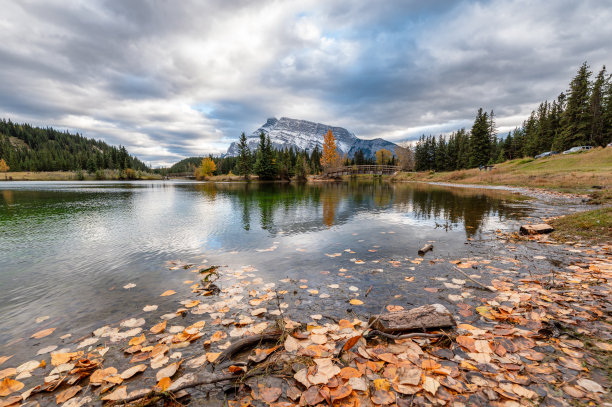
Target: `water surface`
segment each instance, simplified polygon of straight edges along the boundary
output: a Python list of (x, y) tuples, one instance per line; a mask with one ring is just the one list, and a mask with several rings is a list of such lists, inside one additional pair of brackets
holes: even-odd
[[(142, 306), (149, 304), (172, 307), (182, 298), (158, 296), (167, 289), (189, 292), (183, 282), (186, 272), (169, 271), (167, 262), (177, 260), (199, 264), (221, 264), (233, 268), (251, 264), (265, 281), (277, 281), (286, 277), (307, 280), (309, 285), (324, 292), (326, 284), (354, 285), (364, 290), (371, 285), (378, 296), (401, 293), (407, 304), (431, 303), (431, 295), (421, 289), (431, 277), (444, 271), (441, 267), (425, 270), (410, 262), (424, 243), (434, 242), (434, 253), (428, 254), (427, 261), (439, 257), (460, 257), (473, 255), (465, 243), (484, 238), (489, 231), (505, 227), (529, 210), (529, 205), (504, 192), (412, 184), (366, 183), (326, 183), (315, 185), (276, 184), (219, 184), (171, 181), (107, 182), (0, 182), (0, 354), (19, 352), (30, 345), (32, 333), (47, 327), (56, 327), (58, 334), (70, 333), (77, 338), (100, 326), (142, 313)], [(319, 306), (332, 313), (345, 306), (345, 298), (334, 303), (334, 296), (325, 303), (309, 297), (295, 300), (292, 305), (307, 312)], [(404, 276), (430, 273), (412, 284), (405, 283)], [(373, 299), (366, 310), (376, 310), (380, 305)], [(36, 318), (44, 316), (50, 318), (37, 324)], [(393, 267), (394, 260), (403, 262), (402, 267)], [(122, 288), (128, 284), (136, 284), (133, 289)]]

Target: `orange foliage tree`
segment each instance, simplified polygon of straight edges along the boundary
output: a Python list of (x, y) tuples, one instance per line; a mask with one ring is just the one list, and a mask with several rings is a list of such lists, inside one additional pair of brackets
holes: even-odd
[(0, 172), (8, 172), (10, 168), (7, 163), (6, 163), (4, 159), (0, 159)]
[(196, 179), (200, 180), (205, 178), (206, 177), (211, 176), (216, 169), (216, 166), (213, 160), (209, 157), (202, 160), (200, 167), (199, 167), (195, 170), (195, 174)]
[(333, 168), (340, 165), (340, 158), (336, 147), (335, 138), (330, 128), (324, 137), (323, 152), (321, 158), (321, 166), (325, 169)]

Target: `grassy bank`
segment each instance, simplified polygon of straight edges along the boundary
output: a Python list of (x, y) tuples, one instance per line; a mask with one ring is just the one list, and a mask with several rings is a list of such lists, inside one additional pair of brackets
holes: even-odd
[[(93, 174), (85, 172), (66, 171), (44, 172), (11, 172), (0, 174), (0, 181), (50, 181), (70, 181), (83, 180), (87, 181), (96, 180), (116, 180), (127, 179), (126, 174), (122, 174), (117, 170), (103, 170)], [(159, 174), (134, 172), (129, 179), (138, 180), (152, 180), (163, 179)]]
[(477, 168), (450, 172), (431, 172), (401, 173), (390, 178), (393, 181), (411, 181), (444, 182), (489, 185), (501, 185), (550, 189), (562, 192), (588, 194), (594, 193), (604, 200), (612, 198), (612, 192), (609, 188), (612, 184), (612, 148), (599, 148), (586, 152), (568, 155), (561, 155), (540, 159), (526, 158), (513, 160), (495, 165), (494, 169), (489, 171), (481, 171)]
[(612, 206), (595, 210), (582, 212), (555, 219), (551, 223), (555, 230), (552, 235), (554, 239), (562, 242), (569, 241), (586, 241), (592, 243), (608, 244), (612, 243)]

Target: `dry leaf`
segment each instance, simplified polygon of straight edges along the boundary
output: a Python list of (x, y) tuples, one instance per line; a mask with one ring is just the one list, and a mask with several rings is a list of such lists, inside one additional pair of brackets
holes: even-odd
[(168, 290), (166, 291), (159, 296), (170, 296), (176, 293), (174, 290)]
[(47, 328), (49, 329), (42, 330), (31, 335), (31, 338), (34, 338), (39, 339), (50, 335), (54, 332), (56, 328)]
[(6, 377), (5, 379), (0, 382), (0, 396), (5, 397), (3, 396), (7, 396), (12, 393), (21, 390), (24, 386), (24, 384), (18, 381)]
[(158, 382), (156, 386), (159, 390), (159, 391), (163, 392), (167, 390), (170, 386), (172, 383), (172, 379), (171, 381), (170, 377), (162, 377)]
[(440, 383), (435, 379), (431, 377), (427, 376), (423, 376), (423, 383), (422, 385), (423, 389), (434, 395), (439, 387), (440, 387)]
[(111, 393), (103, 397), (102, 396), (102, 400), (107, 401), (118, 401), (127, 398), (127, 386), (121, 386)]
[(389, 391), (380, 389), (381, 390), (376, 390), (374, 394), (371, 398), (371, 399), (374, 404), (381, 405), (386, 405), (394, 403), (396, 399), (395, 395)]
[(165, 377), (169, 377), (171, 378), (176, 372), (180, 366), (182, 362), (183, 361), (179, 361), (173, 363), (158, 371), (156, 375), (156, 378), (158, 381)]
[(139, 364), (128, 369), (121, 373), (120, 377), (122, 378), (120, 379), (126, 380), (132, 377), (136, 374), (142, 372), (144, 372), (147, 368), (147, 366), (143, 364)]
[(142, 335), (138, 337), (134, 337), (130, 340), (128, 344), (131, 346), (135, 346), (140, 345), (146, 341), (145, 335), (143, 333)]
[(65, 402), (75, 396), (82, 388), (83, 387), (76, 385), (78, 386), (74, 386), (70, 387), (63, 391), (57, 394), (56, 398), (56, 402), (58, 405)]
[(351, 305), (362, 305), (363, 303), (363, 301), (356, 299), (352, 299), (349, 301)]

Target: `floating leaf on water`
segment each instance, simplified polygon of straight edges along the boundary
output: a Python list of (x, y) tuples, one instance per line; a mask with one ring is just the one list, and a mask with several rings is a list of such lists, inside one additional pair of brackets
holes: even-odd
[(125, 289), (130, 289), (136, 287), (136, 284), (132, 283), (128, 283), (130, 284), (126, 284), (126, 285), (122, 287)]
[(158, 306), (156, 305), (146, 305), (143, 309), (144, 312), (150, 312), (154, 311), (158, 309)]
[(42, 317), (37, 317), (35, 320), (36, 323), (40, 323), (50, 318), (49, 316), (40, 316)]
[(362, 305), (363, 303), (363, 301), (356, 299), (352, 299), (349, 301), (351, 305)]
[(56, 328), (47, 328), (49, 329), (42, 330), (31, 335), (31, 338), (41, 339), (42, 338), (50, 335), (54, 332)]
[(175, 294), (177, 293), (173, 290), (168, 290), (166, 291), (159, 296), (163, 296), (161, 297), (165, 296), (170, 296), (174, 294)]
[(166, 329), (167, 323), (167, 321), (163, 321), (153, 326), (150, 330), (150, 332), (154, 334), (158, 334), (162, 333)]

